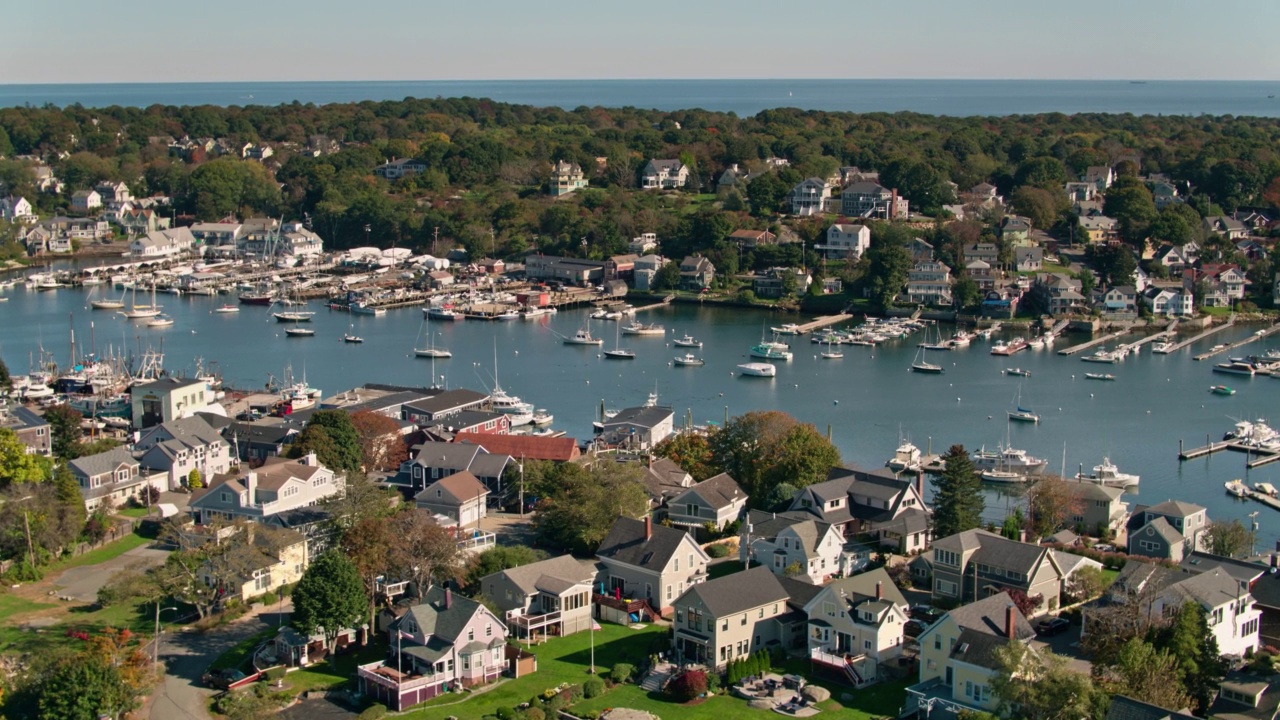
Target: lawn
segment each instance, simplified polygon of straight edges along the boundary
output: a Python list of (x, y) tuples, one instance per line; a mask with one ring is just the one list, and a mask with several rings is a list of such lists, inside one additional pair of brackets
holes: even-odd
[(250, 636), (241, 641), (223, 653), (209, 666), (214, 670), (229, 668), (236, 668), (244, 670), (249, 664), (252, 651), (261, 643), (277, 633), (277, 629), (272, 627)]
[(34, 612), (40, 610), (56, 607), (56, 605), (37, 602), (6, 593), (0, 595), (0, 622), (6, 622), (12, 615)]
[(140, 507), (131, 507), (114, 511), (117, 515), (134, 519), (144, 517), (150, 514), (152, 508)]
[(503, 681), (495, 687), (457, 704), (447, 704), (457, 701), (457, 696), (445, 695), (401, 717), (417, 720), (441, 718), (452, 715), (462, 720), (480, 720), (485, 714), (492, 714), (500, 707), (513, 707), (548, 689), (565, 682), (580, 683), (587, 677), (587, 669), (591, 661), (590, 646), (594, 634), (595, 662), (598, 671), (605, 672), (616, 663), (626, 662), (638, 665), (654, 650), (665, 645), (668, 631), (666, 627), (651, 625), (638, 629), (606, 623), (596, 633), (582, 632), (549, 641), (531, 649), (537, 655), (538, 671), (521, 679)]
[(321, 690), (336, 689), (355, 678), (357, 666), (379, 660), (387, 657), (387, 648), (383, 637), (379, 636), (378, 641), (358, 650), (338, 656), (334, 664), (322, 663), (289, 673), (286, 677), (286, 683), (294, 694), (313, 690)]
[(133, 549), (147, 545), (152, 542), (152, 538), (143, 537), (135, 532), (120, 539), (79, 556), (65, 558), (51, 565), (44, 569), (45, 576), (72, 568), (102, 563), (115, 558)]

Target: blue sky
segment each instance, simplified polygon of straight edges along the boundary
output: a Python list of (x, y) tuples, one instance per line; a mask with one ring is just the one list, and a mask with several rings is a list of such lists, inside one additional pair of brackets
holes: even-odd
[(1280, 79), (1280, 55), (1269, 36), (1280, 23), (1280, 2), (1272, 0), (1082, 0), (1061, 3), (1042, 0), (801, 0), (797, 3), (757, 0), (598, 0), (441, 2), (437, 0), (366, 0), (362, 2), (257, 0), (224, 0), (215, 3), (127, 0), (111, 5), (85, 0), (27, 0), (5, 10), (8, 29), (0, 46), (0, 83), (324, 80), (410, 80), (562, 78), (1041, 78), (1064, 79)]

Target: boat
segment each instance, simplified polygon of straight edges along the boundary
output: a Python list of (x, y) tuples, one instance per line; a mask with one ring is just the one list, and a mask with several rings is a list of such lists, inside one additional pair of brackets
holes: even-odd
[[(416, 357), (439, 359), (452, 357), (452, 353), (448, 349), (436, 346), (434, 341), (438, 333), (432, 334), (429, 329), (429, 321), (424, 316), (423, 327), (427, 329), (430, 340), (428, 346), (424, 348), (419, 348), (415, 347), (413, 351)], [(423, 329), (420, 328), (419, 337)]]
[(640, 336), (661, 336), (665, 335), (665, 329), (662, 325), (634, 322), (621, 328), (624, 334)]
[(1224, 385), (1214, 385), (1209, 388), (1209, 391), (1214, 394), (1228, 396), (1236, 394), (1236, 390)]
[(975, 468), (980, 471), (985, 470), (1004, 470), (1018, 472), (1028, 475), (1040, 475), (1047, 466), (1047, 460), (1037, 458), (1030, 455), (1024, 450), (1003, 446), (996, 451), (988, 451), (983, 448), (973, 454), (972, 458)]
[(168, 316), (160, 315), (149, 320), (146, 324), (147, 327), (154, 328), (159, 328), (174, 326), (174, 319)]
[(1095, 353), (1081, 357), (1082, 361), (1086, 362), (1110, 364), (1116, 363), (1121, 356), (1113, 352), (1109, 352), (1104, 348), (1096, 351)]
[(275, 302), (275, 294), (272, 290), (258, 289), (241, 292), (238, 297), (239, 304), (259, 306), (269, 306)]
[(615, 348), (610, 350), (605, 350), (603, 354), (606, 359), (630, 360), (635, 358), (635, 352), (628, 348), (624, 348), (620, 347), (620, 335), (616, 330)]
[(1087, 379), (1105, 381), (1115, 381), (1117, 377), (1112, 374), (1094, 373), (1085, 373), (1084, 376)]
[(1247, 362), (1239, 361), (1228, 361), (1230, 362), (1221, 363), (1214, 365), (1213, 372), (1227, 374), (1251, 376), (1255, 375), (1255, 369), (1253, 365)]
[(982, 471), (979, 475), (981, 480), (987, 482), (1005, 484), (1009, 484), (1026, 483), (1027, 477), (1025, 474), (1008, 470), (991, 469)]
[(827, 340), (827, 350), (820, 353), (820, 357), (824, 359), (840, 359), (844, 356), (842, 351), (835, 349), (830, 338)]
[(90, 302), (91, 308), (97, 310), (118, 310), (123, 309), (125, 305), (124, 300), (124, 294), (123, 292), (119, 300), (104, 299), (92, 300)]
[(534, 409), (532, 405), (523, 401), (518, 397), (508, 393), (499, 385), (496, 343), (495, 338), (494, 347), (494, 384), (490, 394), (490, 406), (493, 411), (506, 415), (511, 427), (518, 427), (532, 423), (534, 415)]
[(1256, 482), (1254, 485), (1255, 490), (1270, 497), (1275, 498), (1280, 497), (1280, 493), (1275, 486), (1267, 482)]
[(922, 347), (918, 349), (916, 357), (910, 367), (911, 372), (930, 374), (942, 374), (944, 370), (941, 365), (928, 362), (927, 358), (922, 358), (920, 354), (928, 352)]
[(1031, 377), (1031, 372), (1020, 368), (1006, 368), (1003, 373), (1010, 376), (1027, 377)]
[(743, 376), (764, 377), (772, 378), (776, 376), (777, 370), (775, 366), (769, 363), (744, 363), (738, 365), (739, 374)]
[(1157, 342), (1152, 345), (1152, 353), (1157, 354), (1167, 354), (1172, 352), (1176, 345), (1174, 342)]
[(1021, 391), (1019, 387), (1015, 402), (1015, 410), (1008, 411), (1007, 415), (1010, 421), (1027, 422), (1037, 424), (1041, 418), (1034, 411), (1021, 407)]
[(273, 317), (280, 323), (293, 323), (308, 322), (312, 321), (315, 313), (306, 311), (283, 311), (281, 312), (273, 313)]
[(563, 343), (567, 345), (587, 345), (598, 346), (603, 345), (603, 339), (591, 336), (589, 318), (586, 324), (576, 332), (573, 337), (563, 337)]
[(771, 329), (775, 334), (782, 335), (801, 335), (803, 332), (800, 325), (793, 323), (788, 323), (777, 327), (772, 327)]
[(555, 417), (544, 409), (537, 409), (532, 417), (531, 424), (537, 427), (543, 427), (552, 424)]
[(1010, 342), (998, 341), (992, 346), (990, 353), (994, 355), (998, 355), (1009, 356), (1026, 349), (1028, 345), (1026, 340), (1022, 338), (1015, 338)]
[(1117, 466), (1104, 456), (1102, 463), (1093, 467), (1093, 474), (1086, 474), (1081, 471), (1075, 475), (1076, 480), (1092, 482), (1106, 486), (1115, 487), (1130, 487), (1138, 485), (1140, 481), (1140, 476), (1133, 474), (1119, 472)]
[(922, 457), (920, 449), (908, 440), (901, 442), (893, 457), (886, 462), (886, 467), (895, 472), (915, 472), (920, 470)]
[(378, 317), (385, 315), (386, 311), (384, 307), (370, 305), (365, 301), (356, 301), (349, 304), (348, 309), (352, 314), (368, 315)]
[(156, 305), (155, 300), (155, 289), (153, 284), (152, 291), (152, 301), (150, 305), (139, 305), (136, 301), (136, 284), (133, 290), (133, 296), (129, 308), (117, 312), (127, 319), (137, 319), (152, 318), (161, 314), (161, 306)]
[(790, 346), (777, 340), (777, 334), (772, 341), (765, 339), (762, 330), (762, 335), (761, 342), (751, 348), (749, 353), (750, 357), (768, 360), (777, 360), (790, 361), (793, 357)]
[(426, 317), (434, 320), (449, 321), (455, 321), (464, 319), (464, 316), (451, 308), (443, 306), (434, 306), (423, 309)]
[(703, 343), (698, 340), (687, 334), (678, 339), (673, 339), (672, 344), (677, 347), (698, 348), (703, 347)]
[(290, 337), (310, 337), (316, 334), (315, 330), (308, 328), (296, 327), (285, 328), (285, 334)]
[(691, 353), (687, 353), (683, 355), (675, 357), (673, 361), (674, 365), (679, 366), (701, 366), (705, 365), (705, 361)]
[(229, 314), (238, 313), (241, 309), (236, 305), (225, 304), (213, 310), (214, 313), (223, 314)]
[(355, 344), (359, 344), (364, 342), (362, 337), (350, 334), (344, 334), (343, 339), (343, 343)]
[(1233, 429), (1224, 434), (1223, 441), (1232, 441), (1241, 446), (1274, 450), (1280, 449), (1280, 434), (1272, 428), (1262, 418), (1252, 422), (1243, 419), (1236, 422)]
[(1234, 497), (1243, 499), (1249, 497), (1249, 490), (1243, 481), (1239, 479), (1235, 479), (1224, 483), (1226, 492)]

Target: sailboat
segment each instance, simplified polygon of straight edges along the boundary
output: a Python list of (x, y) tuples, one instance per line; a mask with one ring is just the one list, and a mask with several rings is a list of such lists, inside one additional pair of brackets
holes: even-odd
[(155, 284), (152, 285), (152, 299), (150, 305), (138, 305), (136, 299), (136, 283), (133, 289), (133, 295), (129, 309), (119, 311), (119, 313), (128, 319), (132, 319), (153, 318), (161, 314), (161, 306), (158, 306), (155, 301)]
[(828, 347), (826, 351), (820, 353), (820, 356), (824, 359), (840, 359), (844, 357), (843, 352), (837, 349), (835, 349), (830, 338), (828, 338), (827, 343)]
[(620, 347), (620, 334), (621, 324), (615, 327), (615, 349), (603, 351), (605, 359), (613, 359), (628, 360), (635, 359), (635, 355), (634, 351), (628, 348), (624, 348)]
[(532, 405), (523, 401), (519, 397), (509, 394), (501, 388), (498, 379), (498, 370), (496, 346), (495, 338), (494, 349), (494, 385), (490, 395), (490, 402), (492, 411), (507, 415), (511, 428), (529, 424), (533, 421), (534, 409)]
[(451, 358), (453, 353), (444, 347), (437, 348), (434, 343), (435, 334), (431, 333), (429, 327), (429, 319), (424, 316), (423, 327), (427, 327), (429, 338), (429, 345), (425, 348), (414, 348), (414, 353), (416, 357), (429, 358)]
[(1012, 410), (1008, 412), (1008, 418), (1014, 421), (1036, 423), (1040, 421), (1040, 416), (1032, 411), (1021, 406), (1021, 390), (1019, 386), (1017, 397), (1015, 404), (1016, 410)]
[(1047, 462), (1026, 455), (1024, 451), (1014, 450), (1009, 447), (1010, 442), (1009, 427), (1007, 423), (1005, 444), (999, 453), (987, 453), (984, 449), (975, 455), (975, 465), (980, 471), (980, 478), (984, 481), (1005, 484), (1023, 483), (1027, 481), (1027, 476), (1042, 471)]
[(354, 334), (353, 325), (352, 323), (349, 327), (349, 332), (342, 337), (344, 343), (355, 344), (363, 343), (364, 342), (363, 338)]
[(927, 362), (927, 352), (924, 347), (920, 347), (917, 351), (916, 357), (910, 368), (912, 372), (931, 374), (940, 374), (944, 372), (943, 366)]
[[(273, 317), (279, 322), (284, 323), (290, 323), (311, 322), (316, 313), (308, 311), (287, 310), (273, 313)], [(305, 301), (295, 299), (287, 297), (279, 301), (283, 306), (288, 307), (299, 305), (305, 306)]]
[(116, 310), (123, 309), (125, 305), (124, 300), (125, 295), (123, 291), (119, 300), (114, 300), (103, 298), (90, 301), (90, 306), (96, 310)]

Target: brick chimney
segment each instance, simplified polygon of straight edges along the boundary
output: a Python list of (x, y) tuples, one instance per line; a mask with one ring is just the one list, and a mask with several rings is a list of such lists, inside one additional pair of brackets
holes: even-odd
[(1005, 624), (1006, 636), (1008, 640), (1012, 640), (1016, 639), (1016, 609), (1014, 605), (1010, 604), (1006, 607), (1005, 620)]
[(444, 602), (446, 610), (451, 609), (452, 601), (452, 593), (450, 588), (446, 586), (445, 591), (445, 600)]
[(648, 515), (644, 518), (644, 522), (645, 540), (647, 541), (651, 539), (652, 535), (652, 517)]
[(875, 587), (875, 594), (876, 600), (883, 600), (883, 585), (881, 581), (877, 581)]
[(891, 196), (889, 210), (889, 216), (885, 219), (891, 220), (895, 219), (897, 214), (898, 196), (898, 192), (895, 187), (891, 192)]
[[(921, 501), (923, 501), (924, 495), (924, 474), (923, 470), (917, 471), (916, 482), (916, 489), (917, 493), (920, 497)], [(1277, 544), (1280, 544), (1279, 540)]]

